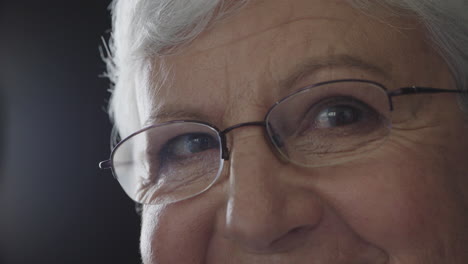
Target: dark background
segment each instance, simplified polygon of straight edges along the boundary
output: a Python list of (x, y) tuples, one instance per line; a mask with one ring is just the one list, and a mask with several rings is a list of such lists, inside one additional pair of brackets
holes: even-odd
[(33, 263), (139, 263), (138, 245), (139, 233), (139, 218), (132, 203), (108, 171), (101, 172), (97, 166), (99, 161), (107, 158), (110, 151), (109, 140), (111, 125), (105, 111), (108, 96), (108, 80), (99, 77), (106, 69), (99, 56), (102, 35), (108, 39), (110, 26), (110, 15), (107, 9), (110, 1), (97, 0), (91, 1), (39, 1), (35, 0), (19, 1), (0, 0), (0, 84), (3, 97), (0, 109), (7, 109), (6, 122), (1, 128), (5, 130), (2, 164), (4, 168), (0, 177), (0, 264)]

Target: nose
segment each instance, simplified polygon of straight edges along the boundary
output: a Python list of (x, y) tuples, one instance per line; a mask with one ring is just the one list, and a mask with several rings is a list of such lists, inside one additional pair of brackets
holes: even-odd
[(242, 128), (234, 132), (232, 140), (226, 212), (224, 216), (224, 233), (225, 237), (247, 251), (257, 253), (273, 253), (289, 251), (299, 247), (305, 243), (319, 225), (323, 209), (317, 197), (309, 191), (295, 184), (293, 179), (299, 171), (291, 165), (283, 162), (273, 153), (270, 146), (263, 136), (261, 128)]

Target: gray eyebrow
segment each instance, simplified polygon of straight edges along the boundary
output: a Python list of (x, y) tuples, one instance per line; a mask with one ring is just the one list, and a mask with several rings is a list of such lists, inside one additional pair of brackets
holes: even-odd
[(205, 115), (199, 112), (198, 109), (190, 109), (186, 107), (182, 108), (176, 105), (165, 105), (156, 110), (151, 111), (150, 117), (146, 120), (145, 125), (146, 126), (169, 121), (178, 120), (188, 120), (205, 121), (209, 121), (212, 119), (207, 115)]
[(376, 74), (386, 79), (390, 79), (390, 77), (386, 71), (380, 67), (371, 63), (367, 62), (360, 58), (349, 55), (334, 55), (336, 56), (316, 57), (307, 58), (302, 62), (300, 63), (288, 74), (286, 79), (279, 81), (280, 90), (284, 95), (283, 91), (289, 91), (293, 88), (297, 88), (296, 85), (303, 77), (314, 74), (321, 70), (328, 68), (342, 67), (345, 68), (353, 68), (363, 70), (371, 73)]

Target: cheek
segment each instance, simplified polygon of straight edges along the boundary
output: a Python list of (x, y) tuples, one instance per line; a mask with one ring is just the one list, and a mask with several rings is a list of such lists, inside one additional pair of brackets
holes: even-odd
[(456, 229), (461, 230), (464, 222), (468, 219), (460, 206), (461, 202), (456, 193), (455, 177), (452, 173), (452, 164), (448, 163), (441, 155), (418, 146), (417, 151), (395, 147), (389, 147), (381, 151), (382, 155), (378, 154), (371, 160), (367, 161), (361, 165), (353, 165), (352, 169), (335, 168), (333, 174), (344, 177), (334, 182), (334, 188), (339, 188), (339, 192), (330, 193), (329, 196), (334, 206), (343, 216), (351, 227), (366, 240), (385, 249), (392, 255), (396, 255), (401, 257), (430, 249), (439, 249), (456, 237)]
[(176, 204), (165, 206), (145, 206), (142, 217), (141, 243), (140, 243), (142, 258), (145, 264), (154, 263), (160, 264), (183, 263), (204, 263), (206, 253), (212, 232), (214, 215), (210, 207), (196, 200), (192, 199), (193, 200), (183, 201)]

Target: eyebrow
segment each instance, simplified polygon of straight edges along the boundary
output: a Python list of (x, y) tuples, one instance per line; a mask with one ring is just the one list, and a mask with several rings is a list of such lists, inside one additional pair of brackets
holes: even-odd
[[(334, 55), (336, 56), (316, 57), (311, 57), (307, 58), (302, 62), (295, 66), (291, 72), (287, 76), (287, 78), (279, 81), (279, 88), (280, 94), (284, 94), (286, 95), (292, 92), (292, 89), (297, 88), (296, 85), (300, 80), (307, 76), (311, 76), (324, 69), (341, 67), (358, 69), (378, 75), (386, 79), (391, 79), (387, 72), (380, 67), (371, 63), (367, 62), (360, 58), (348, 55)], [(151, 113), (144, 125), (148, 125), (175, 120), (192, 120), (207, 121), (213, 123), (212, 117), (202, 113), (196, 108), (188, 106), (182, 106), (175, 104), (158, 106), (156, 109), (152, 109)]]
[(345, 68), (359, 69), (365, 71), (378, 75), (386, 79), (390, 79), (389, 74), (382, 68), (357, 57), (349, 55), (334, 55), (336, 56), (318, 57), (307, 58), (302, 62), (295, 66), (286, 79), (279, 81), (279, 87), (281, 94), (289, 94), (299, 81), (305, 77), (313, 75), (324, 69), (331, 68), (336, 68), (340, 67)]
[(212, 118), (200, 112), (195, 108), (191, 108), (184, 106), (184, 108), (176, 104), (170, 105), (165, 105), (155, 110), (155, 109), (152, 110), (149, 117), (146, 121), (144, 126), (147, 126), (159, 123), (171, 121), (176, 120), (187, 120), (206, 121), (210, 121)]

